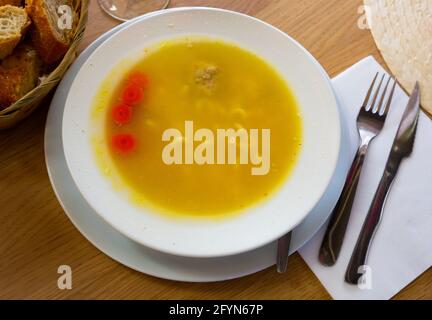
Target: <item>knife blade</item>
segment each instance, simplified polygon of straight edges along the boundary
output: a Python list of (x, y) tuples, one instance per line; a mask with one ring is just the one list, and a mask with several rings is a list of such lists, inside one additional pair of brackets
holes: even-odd
[(413, 149), (418, 122), (420, 110), (420, 92), (419, 83), (417, 82), (409, 100), (408, 104), (404, 113), (396, 135), (393, 143), (391, 151), (389, 157), (388, 162), (395, 161), (399, 161), (402, 159), (411, 155)]

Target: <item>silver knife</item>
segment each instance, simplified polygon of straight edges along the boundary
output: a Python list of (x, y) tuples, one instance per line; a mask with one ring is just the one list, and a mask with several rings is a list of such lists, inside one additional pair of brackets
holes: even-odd
[(403, 159), (410, 156), (413, 149), (419, 116), (420, 108), (420, 92), (419, 83), (417, 82), (411, 96), (403, 116), (393, 143), (391, 151), (386, 164), (385, 170), (378, 187), (358, 239), (345, 275), (345, 282), (352, 284), (357, 284), (362, 275), (360, 268), (366, 265), (367, 255), (373, 238), (383, 214), (384, 205), (391, 186)]

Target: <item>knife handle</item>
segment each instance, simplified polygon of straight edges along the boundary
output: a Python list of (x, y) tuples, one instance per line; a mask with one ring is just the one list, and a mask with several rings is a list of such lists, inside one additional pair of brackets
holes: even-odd
[(360, 234), (346, 271), (345, 280), (348, 283), (357, 285), (362, 275), (360, 272), (360, 267), (366, 265), (367, 255), (374, 235), (382, 218), (383, 210), (389, 191), (396, 174), (397, 170), (389, 170), (386, 168), (380, 182), (361, 230)]
[(319, 259), (322, 264), (329, 266), (335, 265), (340, 252), (351, 213), (351, 211), (355, 196), (361, 171), (368, 147), (368, 143), (362, 143), (357, 152), (347, 176), (341, 195), (331, 215), (331, 218), (321, 245), (319, 255)]

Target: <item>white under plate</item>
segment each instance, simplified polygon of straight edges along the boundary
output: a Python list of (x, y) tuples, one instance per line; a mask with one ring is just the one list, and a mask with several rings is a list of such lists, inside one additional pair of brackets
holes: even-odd
[[(60, 84), (52, 101), (46, 124), (45, 141), (45, 153), (48, 172), (54, 190), (60, 203), (72, 222), (87, 239), (100, 250), (115, 260), (138, 271), (161, 278), (173, 280), (193, 282), (207, 282), (227, 280), (255, 273), (275, 264), (276, 258), (276, 242), (252, 251), (227, 257), (215, 258), (190, 258), (170, 255), (147, 248), (127, 238), (114, 229), (95, 213), (79, 192), (69, 172), (63, 151), (62, 138), (62, 121), (65, 102), (70, 86), (81, 67), (94, 50), (109, 37), (126, 26), (142, 18), (138, 17), (111, 30), (100, 37), (82, 53), (69, 70)], [(333, 177), (328, 189), (320, 201), (303, 222), (294, 230), (290, 253), (295, 252), (313, 236), (325, 222), (335, 204), (343, 183), (349, 164), (350, 149), (348, 132), (343, 124), (342, 147), (336, 173)], [(346, 115), (341, 111), (344, 121)]]

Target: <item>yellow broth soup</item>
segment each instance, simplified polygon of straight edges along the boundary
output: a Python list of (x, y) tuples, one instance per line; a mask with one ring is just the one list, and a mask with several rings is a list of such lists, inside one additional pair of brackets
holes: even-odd
[[(272, 66), (261, 58), (235, 45), (217, 40), (202, 38), (183, 38), (162, 43), (143, 53), (142, 59), (127, 67), (117, 67), (117, 73), (121, 73), (120, 81), (111, 89), (113, 78), (108, 76), (97, 93), (93, 109), (95, 128), (93, 139), (96, 156), (101, 168), (119, 191), (127, 193), (132, 202), (150, 207), (163, 214), (194, 217), (220, 217), (241, 212), (246, 208), (259, 203), (271, 197), (288, 177), (297, 159), (301, 146), (301, 119), (295, 99), (287, 84)], [(244, 136), (225, 137), (225, 155), (219, 149), (218, 132), (223, 129), (246, 133)], [(213, 135), (195, 139), (201, 128)], [(228, 160), (229, 154), (228, 150), (234, 143), (235, 159)], [(207, 161), (199, 161), (193, 156), (200, 151)], [(252, 141), (258, 142), (254, 155), (250, 148)], [(262, 160), (260, 174), (252, 174), (260, 166), (257, 160)], [(164, 156), (175, 156), (177, 160), (165, 161)], [(266, 141), (269, 154), (263, 154)], [(251, 152), (240, 160), (243, 151)], [(252, 133), (257, 133), (258, 140), (252, 138)], [(178, 132), (171, 136), (166, 132)], [(269, 161), (264, 168), (264, 160)], [(264, 135), (269, 132), (267, 141)]]

